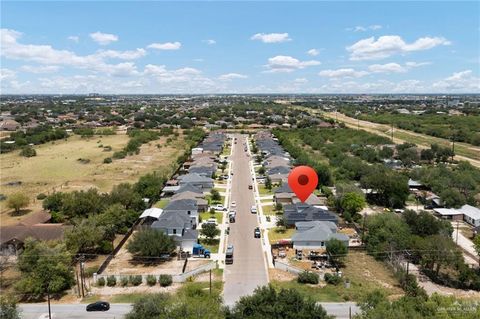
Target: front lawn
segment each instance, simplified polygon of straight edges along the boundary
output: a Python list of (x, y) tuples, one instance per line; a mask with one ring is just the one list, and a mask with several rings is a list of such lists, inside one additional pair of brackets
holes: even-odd
[(258, 185), (259, 193), (261, 195), (274, 195), (273, 190), (266, 189), (264, 185)]
[(275, 227), (275, 228), (270, 229), (268, 233), (269, 240), (271, 244), (275, 243), (280, 240), (283, 239), (290, 239), (296, 230), (293, 228), (286, 229), (283, 233), (279, 227)]
[(202, 221), (206, 221), (207, 219), (215, 217), (217, 221), (218, 224), (222, 224), (223, 214), (222, 212), (215, 212), (214, 214), (210, 214), (210, 212), (201, 212), (200, 214), (199, 212), (199, 217), (200, 217)]
[(163, 209), (167, 206), (170, 201), (169, 199), (164, 199), (166, 198), (162, 199), (156, 203), (155, 203), (154, 207)]
[(275, 215), (276, 213), (276, 211), (275, 211), (273, 206), (272, 205), (268, 205), (266, 206), (262, 206), (263, 214), (266, 215)]
[(202, 245), (212, 253), (218, 253), (219, 246), (220, 240), (218, 239), (212, 239), (200, 238), (199, 240)]

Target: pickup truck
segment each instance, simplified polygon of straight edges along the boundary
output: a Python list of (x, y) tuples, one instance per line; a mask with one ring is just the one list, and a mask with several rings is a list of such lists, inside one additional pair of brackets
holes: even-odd
[(215, 218), (209, 218), (209, 220), (208, 218), (206, 222), (205, 220), (205, 224), (212, 224), (216, 226), (217, 224), (217, 219)]
[(217, 205), (210, 207), (217, 211), (224, 211), (228, 210), (223, 206), (224, 205), (218, 204)]

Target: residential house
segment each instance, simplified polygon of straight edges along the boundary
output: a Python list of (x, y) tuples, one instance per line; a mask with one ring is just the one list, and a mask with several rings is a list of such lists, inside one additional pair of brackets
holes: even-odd
[(198, 210), (200, 212), (204, 212), (208, 210), (208, 201), (204, 199), (204, 197), (203, 193), (198, 193), (190, 191), (183, 191), (185, 192), (178, 193), (171, 198), (172, 201), (175, 201), (183, 199), (191, 199), (196, 201)]
[(330, 221), (336, 224), (338, 223), (338, 219), (335, 214), (323, 208), (312, 206), (308, 204), (304, 203), (296, 203), (298, 204), (284, 205), (284, 217), (286, 221), (287, 226), (293, 226), (296, 222), (313, 221)]
[(464, 217), (463, 216), (464, 221), (475, 227), (476, 227), (480, 226), (480, 209), (476, 207), (466, 204), (457, 210), (461, 212), (462, 212)]
[(187, 183), (183, 185), (175, 192), (175, 194), (179, 194), (183, 192), (193, 192), (201, 195), (203, 194), (203, 190), (200, 188), (190, 183)]
[(181, 187), (187, 184), (191, 184), (201, 189), (205, 192), (209, 192), (214, 186), (214, 183), (212, 178), (207, 177), (194, 173), (190, 173), (188, 174), (179, 176), (178, 178), (180, 187)]
[(309, 221), (305, 222), (296, 222), (295, 224), (296, 232), (293, 234), (292, 239), (294, 249), (303, 250), (303, 249), (312, 250), (326, 249), (326, 243), (331, 239), (337, 239), (343, 242), (347, 247), (349, 243), (349, 237), (344, 234), (337, 233), (337, 227), (334, 222), (326, 221)]
[(193, 222), (192, 224), (194, 229), (198, 223), (198, 210), (197, 201), (194, 199), (179, 199), (177, 200), (171, 200), (164, 208), (164, 213), (168, 212), (179, 213), (184, 213), (191, 218)]
[(193, 246), (197, 243), (198, 239), (198, 231), (194, 227), (192, 223), (192, 219), (185, 212), (179, 213), (172, 211), (164, 211), (158, 220), (154, 222), (151, 226), (152, 229), (156, 229), (162, 231), (166, 234), (173, 237), (175, 241), (178, 248), (183, 251), (191, 253), (193, 252)]

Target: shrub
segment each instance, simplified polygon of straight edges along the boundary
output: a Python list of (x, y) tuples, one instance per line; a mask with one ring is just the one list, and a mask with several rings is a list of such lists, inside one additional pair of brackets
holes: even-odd
[(108, 276), (107, 279), (107, 286), (112, 287), (116, 285), (116, 277), (112, 275), (113, 276)]
[(172, 277), (171, 275), (167, 275), (162, 274), (159, 278), (159, 282), (162, 287), (170, 286), (171, 285), (173, 281), (172, 282)]
[(326, 273), (324, 277), (325, 280), (328, 284), (337, 285), (342, 281), (341, 277), (335, 274)]
[(140, 285), (142, 282), (142, 276), (140, 275), (136, 275), (134, 276), (129, 276), (129, 281), (131, 285), (136, 286)]
[(319, 282), (319, 275), (315, 273), (307, 271), (303, 271), (305, 272), (299, 274), (297, 280), (299, 283), (318, 284)]
[(148, 275), (146, 279), (147, 284), (150, 286), (154, 286), (156, 284), (157, 280), (155, 276), (153, 275)]
[(36, 200), (42, 200), (46, 198), (47, 196), (47, 195), (43, 193), (39, 193), (41, 194), (38, 194), (36, 198), (38, 199)]
[(128, 278), (129, 277), (121, 277), (120, 284), (122, 287), (126, 287), (127, 286), (129, 281)]
[(100, 277), (97, 281), (97, 286), (101, 287), (105, 286), (105, 279), (102, 277)]
[(116, 151), (118, 152), (114, 152), (112, 156), (113, 156), (114, 159), (122, 159), (126, 157), (127, 156), (127, 152), (123, 151)]
[(103, 162), (103, 163), (107, 164), (112, 163), (112, 158), (108, 157), (104, 159)]
[(20, 155), (26, 157), (32, 157), (37, 155), (35, 149), (30, 146), (27, 146), (21, 149)]

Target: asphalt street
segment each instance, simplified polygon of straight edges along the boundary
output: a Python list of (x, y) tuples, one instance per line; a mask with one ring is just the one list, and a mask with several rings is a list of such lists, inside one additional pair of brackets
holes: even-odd
[(250, 212), (250, 208), (255, 204), (254, 194), (253, 190), (249, 190), (248, 186), (253, 184), (252, 177), (249, 168), (249, 162), (250, 158), (244, 150), (244, 146), (247, 142), (246, 135), (235, 135), (237, 143), (233, 145), (233, 153), (231, 157), (233, 164), (233, 171), (231, 193), (231, 201), (236, 201), (236, 210), (237, 214), (236, 222), (230, 225), (230, 234), (228, 238), (228, 244), (233, 244), (234, 248), (234, 264), (226, 265), (224, 271), (224, 277), (225, 281), (223, 298), (226, 305), (233, 305), (241, 296), (250, 295), (257, 286), (262, 286), (268, 283), (268, 276), (260, 238), (254, 238), (254, 229), (258, 224), (257, 215)]
[[(127, 313), (131, 310), (131, 304), (112, 304), (109, 310), (105, 312), (86, 312), (86, 304), (51, 304), (52, 319), (91, 319), (89, 318), (98, 319), (115, 319), (124, 318)], [(48, 319), (48, 310), (47, 303), (41, 304), (21, 304), (20, 307), (22, 319)]]
[[(107, 319), (122, 319), (131, 309), (131, 304), (111, 304), (110, 310), (106, 312), (86, 312), (85, 308), (87, 304), (52, 304), (52, 318), (57, 319)], [(345, 302), (343, 303), (320, 303), (326, 310), (328, 314), (333, 315), (339, 319), (348, 319), (350, 311), (351, 311), (352, 316), (359, 312), (359, 307), (353, 302)], [(48, 319), (48, 314), (47, 303), (42, 304), (20, 304), (21, 314), (21, 319)]]

